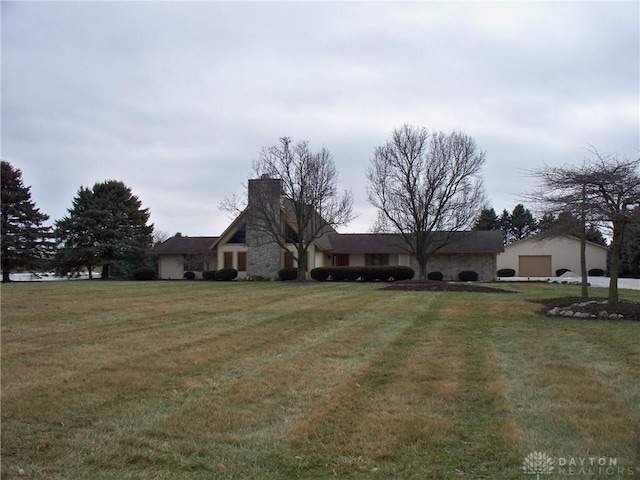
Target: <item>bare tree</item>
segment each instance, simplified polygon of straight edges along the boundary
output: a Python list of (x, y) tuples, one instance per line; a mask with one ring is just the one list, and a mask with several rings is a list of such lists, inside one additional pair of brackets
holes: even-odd
[(576, 225), (573, 220), (577, 218), (580, 242), (581, 290), (581, 296), (584, 301), (588, 298), (588, 276), (586, 260), (586, 244), (587, 238), (586, 227), (591, 211), (592, 198), (587, 197), (587, 187), (589, 176), (587, 165), (577, 168), (571, 166), (551, 167), (545, 164), (542, 168), (529, 171), (530, 175), (538, 179), (539, 184), (534, 191), (528, 194), (529, 198), (542, 206), (548, 216), (552, 216), (557, 213), (559, 220), (540, 233), (541, 239), (563, 234), (575, 233)]
[(374, 230), (399, 233), (405, 247), (417, 259), (421, 280), (426, 278), (428, 260), (437, 251), (451, 241), (453, 234), (471, 228), (485, 201), (483, 182), (480, 172), (485, 160), (485, 152), (479, 151), (473, 138), (459, 132), (446, 133), (440, 132), (429, 133), (424, 127), (405, 125), (392, 132), (391, 139), (376, 149), (367, 172), (369, 201), (378, 209), (378, 219)]
[(585, 251), (587, 222), (596, 221), (609, 227), (611, 231), (610, 258), (610, 278), (608, 304), (615, 304), (619, 301), (618, 284), (620, 254), (624, 233), (627, 227), (633, 220), (632, 209), (640, 204), (640, 159), (632, 160), (621, 160), (616, 154), (603, 154), (592, 146), (589, 151), (590, 155), (580, 166), (546, 167), (532, 172), (540, 181), (540, 185), (535, 195), (553, 209), (574, 214), (580, 219), (582, 234), (581, 260), (583, 296), (586, 296), (586, 270)]
[[(292, 255), (297, 264), (298, 279), (302, 281), (306, 276), (308, 251), (314, 241), (338, 227), (346, 225), (354, 218), (352, 193), (347, 190), (340, 192), (337, 185), (338, 175), (331, 153), (324, 147), (317, 152), (311, 152), (308, 141), (293, 142), (289, 137), (283, 137), (277, 145), (263, 148), (257, 160), (253, 162), (251, 175), (255, 178), (269, 178), (279, 180), (274, 184), (265, 184), (267, 188), (249, 188), (249, 195), (257, 196), (250, 203), (250, 211), (248, 217), (248, 227), (258, 234), (258, 242), (276, 244), (283, 250), (289, 252), (289, 246), (293, 245)], [(223, 201), (220, 207), (228, 211), (239, 211), (239, 198), (235, 196)], [(277, 185), (277, 190), (273, 190), (273, 185)]]

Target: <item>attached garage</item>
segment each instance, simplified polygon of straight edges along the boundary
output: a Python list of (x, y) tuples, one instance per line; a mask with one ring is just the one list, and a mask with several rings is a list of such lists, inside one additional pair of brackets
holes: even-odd
[(519, 265), (518, 271), (520, 276), (527, 277), (548, 277), (552, 276), (552, 259), (551, 255), (520, 255), (518, 259)]

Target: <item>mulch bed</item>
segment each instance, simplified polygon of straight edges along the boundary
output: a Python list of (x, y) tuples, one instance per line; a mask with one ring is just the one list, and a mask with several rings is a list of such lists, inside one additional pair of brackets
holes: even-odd
[(381, 289), (382, 290), (409, 291), (449, 292), (465, 292), (488, 293), (515, 293), (512, 291), (498, 288), (488, 287), (471, 283), (452, 283), (441, 281), (412, 281), (408, 282), (399, 282), (393, 283)]
[[(597, 317), (601, 312), (605, 311), (609, 314), (615, 314), (622, 315), (622, 320), (627, 320), (640, 321), (640, 302), (625, 300), (620, 300), (616, 306), (610, 306), (606, 304), (607, 299), (602, 297), (594, 298), (589, 298), (589, 301), (595, 300), (599, 303), (589, 303), (584, 306), (580, 297), (564, 297), (560, 298), (551, 298), (532, 301), (541, 305), (539, 313), (545, 316), (548, 311), (556, 307), (565, 308), (570, 308), (573, 312), (588, 313)], [(610, 321), (607, 317), (603, 319)]]
[[(542, 315), (546, 315), (548, 311), (556, 307), (564, 309), (570, 307), (573, 312), (588, 313), (599, 319), (598, 315), (605, 310), (609, 314), (622, 315), (622, 320), (640, 321), (640, 302), (622, 300), (614, 307), (600, 303), (591, 303), (577, 307), (576, 304), (583, 303), (580, 297), (562, 297), (558, 298), (540, 299), (531, 301), (541, 305), (539, 312)], [(412, 281), (392, 283), (380, 290), (411, 291), (440, 292), (465, 292), (488, 293), (514, 293), (513, 291), (470, 283), (455, 283), (432, 281)], [(606, 302), (606, 298), (589, 298), (601, 302)], [(608, 317), (602, 320), (611, 321)]]

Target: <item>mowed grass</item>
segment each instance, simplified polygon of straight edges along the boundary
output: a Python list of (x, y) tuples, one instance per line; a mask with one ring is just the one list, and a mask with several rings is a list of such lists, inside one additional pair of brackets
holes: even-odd
[[(206, 282), (85, 282), (14, 283), (2, 287), (2, 479), (302, 479), (347, 478), (396, 479), (535, 479), (522, 471), (523, 459), (535, 450), (557, 457), (614, 457), (619, 467), (640, 467), (640, 323), (545, 318), (535, 315), (538, 306), (529, 299), (580, 294), (576, 286), (504, 284), (513, 294), (443, 293), (383, 291), (373, 284)], [(622, 290), (622, 298), (640, 300), (640, 293)], [(605, 290), (591, 289), (591, 295), (606, 295)], [(629, 478), (626, 473), (605, 478)]]

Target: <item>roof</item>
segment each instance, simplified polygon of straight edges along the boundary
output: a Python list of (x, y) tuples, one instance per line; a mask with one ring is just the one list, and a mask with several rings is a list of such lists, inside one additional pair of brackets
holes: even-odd
[[(560, 239), (567, 239), (578, 243), (581, 241), (580, 238), (573, 235), (565, 234), (561, 234), (553, 236), (548, 236), (541, 234), (530, 236), (512, 242), (505, 245), (505, 249), (515, 245), (532, 241), (537, 242), (545, 242)], [(600, 248), (608, 251), (609, 247), (605, 245), (587, 240), (586, 243), (591, 246)]]
[[(381, 234), (377, 233), (355, 234), (342, 234), (334, 233), (327, 236), (331, 247), (325, 249), (337, 252), (395, 253), (407, 252), (406, 243), (399, 234)], [(441, 248), (436, 253), (499, 253), (504, 251), (502, 232), (497, 231), (463, 231), (459, 232), (434, 232), (434, 241), (444, 241), (449, 234), (451, 239)]]
[(151, 251), (154, 254), (198, 254), (207, 253), (215, 242), (218, 237), (200, 237), (174, 236), (161, 243), (154, 246)]

